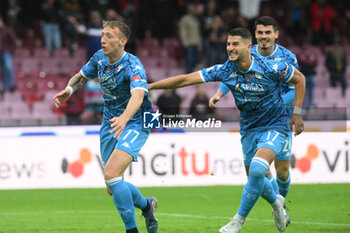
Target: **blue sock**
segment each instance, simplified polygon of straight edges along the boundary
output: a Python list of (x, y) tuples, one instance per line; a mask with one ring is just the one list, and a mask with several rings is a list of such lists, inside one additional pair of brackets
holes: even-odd
[(288, 194), (290, 187), (291, 179), (290, 174), (289, 172), (288, 178), (284, 180), (285, 179), (281, 179), (277, 177), (277, 181), (279, 188), (279, 192), (282, 196), (286, 198), (287, 194)]
[(143, 209), (147, 206), (147, 200), (140, 192), (137, 187), (130, 183), (124, 181), (127, 185), (132, 195), (133, 202), (135, 207), (136, 207), (142, 210)]
[(277, 194), (275, 195), (279, 194), (279, 188), (277, 183), (276, 180), (272, 174), (271, 173), (269, 177), (268, 178), (268, 180), (271, 182), (274, 192)]
[(276, 201), (277, 195), (274, 191), (273, 186), (268, 178), (265, 177), (264, 182), (264, 186), (263, 191), (261, 195), (261, 197), (268, 201), (271, 205), (272, 204)]
[(247, 216), (254, 205), (263, 191), (265, 183), (264, 178), (265, 180), (265, 174), (269, 166), (269, 163), (265, 160), (261, 158), (257, 157), (254, 157), (250, 165), (248, 181), (243, 190), (242, 195), (240, 206), (238, 212), (239, 215), (245, 217)]
[(127, 231), (131, 229), (136, 228), (136, 224), (135, 213), (132, 196), (127, 184), (123, 181), (122, 177), (118, 177), (108, 180), (106, 180), (106, 183), (109, 187), (111, 189), (114, 203), (124, 223)]

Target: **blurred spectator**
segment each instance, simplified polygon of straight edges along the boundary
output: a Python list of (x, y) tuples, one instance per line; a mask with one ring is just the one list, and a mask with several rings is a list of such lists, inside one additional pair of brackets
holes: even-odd
[(307, 34), (308, 21), (307, 11), (309, 4), (309, 0), (288, 0), (286, 9), (287, 9), (286, 25), (288, 33), (288, 37), (289, 36), (294, 39), (296, 43), (297, 43), (302, 40), (305, 35)]
[(328, 45), (332, 43), (332, 31), (333, 27), (332, 22), (335, 17), (335, 13), (332, 5), (331, 5), (325, 0), (317, 0), (311, 4), (311, 18), (312, 36), (312, 40), (313, 44), (322, 44), (324, 43)]
[(227, 59), (226, 46), (227, 34), (226, 32), (227, 30), (221, 17), (222, 16), (216, 15), (214, 18), (211, 30), (209, 36), (210, 44), (209, 65), (210, 66), (214, 65), (215, 64), (220, 64), (224, 63)]
[(13, 68), (13, 55), (15, 47), (16, 39), (17, 41), (15, 34), (11, 28), (6, 26), (1, 16), (0, 18), (0, 65), (2, 81), (2, 93), (6, 92), (7, 90), (11, 91), (11, 92), (15, 90), (15, 80)]
[(109, 21), (117, 20), (122, 21), (124, 21), (124, 17), (117, 13), (114, 9), (110, 8), (108, 9), (107, 10), (105, 14), (105, 19)]
[(200, 23), (197, 17), (197, 8), (195, 4), (187, 4), (187, 13), (180, 19), (179, 26), (179, 31), (180, 37), (182, 44), (185, 48), (186, 64), (186, 73), (191, 73), (194, 69), (197, 62), (198, 57), (198, 53), (201, 47), (202, 42), (201, 40)]
[(86, 110), (84, 114), (84, 123), (87, 124), (101, 124), (104, 106), (104, 101), (102, 92), (101, 87), (99, 83), (99, 80), (97, 78), (92, 80), (88, 80), (85, 85), (84, 99), (86, 104)]
[(225, 23), (229, 29), (232, 29), (238, 27), (248, 27), (248, 23), (244, 18), (244, 17), (240, 15), (238, 11), (233, 7), (229, 7), (225, 9), (224, 9), (221, 14)]
[(93, 56), (95, 52), (101, 49), (101, 34), (103, 30), (102, 23), (102, 19), (99, 12), (97, 11), (92, 11), (90, 15), (90, 21), (87, 25), (79, 24), (77, 20), (73, 17), (69, 17), (69, 20), (74, 26), (79, 33), (85, 35), (86, 37), (86, 59), (87, 61)]
[(260, 11), (260, 4), (261, 0), (239, 0), (239, 11), (240, 15), (244, 17), (244, 18), (248, 23), (248, 28), (250, 31), (254, 31), (255, 26), (254, 23), (256, 19), (259, 15)]
[(306, 79), (306, 92), (305, 107), (308, 108), (312, 108), (314, 107), (313, 102), (313, 92), (315, 83), (314, 81), (314, 77), (316, 73), (317, 59), (317, 55), (312, 51), (311, 46), (311, 42), (309, 41), (303, 41), (302, 44), (300, 53), (298, 55), (298, 61), (300, 68), (300, 70), (304, 75)]
[(58, 1), (54, 0), (45, 0), (41, 5), (40, 14), (42, 22), (42, 31), (44, 39), (45, 46), (50, 56), (53, 56), (53, 50), (56, 49), (61, 48), (62, 43), (61, 38), (60, 22), (61, 20), (59, 13), (60, 6)]
[(82, 113), (84, 112), (86, 104), (85, 105), (83, 93), (83, 89), (81, 88), (73, 94), (70, 98), (66, 103), (62, 105), (62, 109), (65, 114), (67, 118), (67, 124), (70, 125), (81, 125), (82, 123)]
[(342, 94), (344, 98), (345, 97), (347, 85), (347, 82), (345, 74), (346, 70), (347, 60), (345, 48), (343, 46), (339, 38), (335, 38), (333, 45), (330, 47), (328, 52), (326, 56), (326, 66), (330, 74), (330, 81), (331, 87), (335, 87), (337, 86), (337, 82), (340, 82), (342, 90)]
[(83, 9), (79, 0), (65, 0), (63, 3), (62, 9), (62, 13), (64, 18), (63, 28), (64, 38), (69, 40), (68, 41), (69, 47), (68, 45), (70, 55), (73, 56), (75, 51), (78, 47), (78, 43), (79, 35), (78, 31), (75, 28), (73, 24), (70, 20), (72, 16), (76, 21), (80, 22), (84, 22)]
[(215, 111), (208, 106), (209, 100), (206, 94), (205, 86), (203, 85), (198, 85), (197, 88), (197, 92), (194, 98), (192, 99), (190, 107), (189, 114), (193, 116), (192, 117), (197, 119), (200, 120), (206, 120), (213, 115), (214, 112)]
[[(203, 16), (201, 18), (201, 29), (203, 41), (203, 47), (205, 55), (205, 57), (209, 60), (209, 57), (211, 53), (210, 48), (210, 41), (209, 36), (210, 38), (210, 33), (212, 30), (213, 23), (214, 19), (214, 16), (218, 14), (217, 6), (215, 0), (209, 0), (206, 4)], [(205, 66), (209, 66), (209, 62), (209, 61), (207, 61), (208, 64)]]
[(171, 115), (181, 114), (180, 113), (180, 109), (182, 101), (181, 97), (177, 94), (175, 89), (167, 89), (169, 90), (164, 90), (164, 91), (158, 98), (157, 103), (156, 103), (159, 109), (162, 114)]

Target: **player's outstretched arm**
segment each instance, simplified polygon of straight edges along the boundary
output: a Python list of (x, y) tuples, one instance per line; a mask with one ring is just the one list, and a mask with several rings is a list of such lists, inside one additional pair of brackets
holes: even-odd
[(113, 128), (108, 132), (111, 133), (115, 133), (113, 137), (115, 138), (119, 138), (123, 131), (127, 123), (138, 110), (142, 104), (144, 99), (145, 91), (141, 89), (133, 89), (131, 93), (131, 97), (124, 112), (118, 117), (114, 117), (108, 120), (113, 124), (111, 124), (111, 128)]
[(224, 97), (224, 93), (220, 90), (218, 90), (215, 95), (210, 98), (209, 103), (209, 107), (213, 109), (217, 109), (216, 108), (215, 104), (220, 100), (223, 95)]
[(290, 81), (291, 82), (295, 84), (295, 101), (292, 119), (291, 118), (290, 125), (292, 131), (294, 125), (294, 136), (298, 135), (304, 130), (304, 126), (302, 118), (302, 108), (305, 92), (305, 79), (304, 75), (295, 68), (294, 67), (294, 72), (293, 76)]
[(53, 98), (55, 102), (55, 106), (58, 108), (69, 99), (72, 94), (77, 90), (85, 83), (87, 79), (79, 72), (72, 77), (70, 79), (66, 88), (58, 93)]
[(151, 84), (148, 84), (148, 88), (149, 90), (154, 89), (174, 89), (192, 85), (203, 83), (203, 81), (199, 73), (200, 72), (192, 72), (192, 73), (180, 75), (168, 78), (155, 82)]

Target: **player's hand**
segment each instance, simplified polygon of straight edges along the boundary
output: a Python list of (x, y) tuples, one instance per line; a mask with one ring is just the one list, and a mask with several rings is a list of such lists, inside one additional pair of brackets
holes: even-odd
[(296, 136), (303, 132), (304, 128), (304, 125), (303, 120), (301, 116), (302, 115), (297, 114), (293, 114), (293, 115), (290, 122), (290, 127), (293, 132), (293, 125), (294, 127), (294, 135)]
[(70, 93), (68, 89), (65, 89), (61, 91), (53, 97), (53, 98), (55, 102), (55, 106), (58, 108), (70, 98)]
[(209, 103), (209, 107), (213, 109), (217, 109), (216, 108), (215, 104), (221, 99), (221, 97), (217, 95), (214, 95), (214, 96), (210, 98)]
[(108, 132), (111, 133), (115, 133), (113, 137), (114, 138), (119, 138), (121, 135), (126, 125), (127, 121), (126, 119), (121, 116), (119, 117), (114, 117), (108, 121), (112, 122), (112, 124), (110, 125), (112, 129)]

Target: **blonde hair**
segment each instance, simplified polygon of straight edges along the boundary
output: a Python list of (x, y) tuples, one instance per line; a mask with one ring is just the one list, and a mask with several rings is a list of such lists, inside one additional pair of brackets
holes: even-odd
[(103, 24), (103, 28), (107, 27), (111, 27), (113, 28), (117, 27), (123, 36), (127, 39), (129, 39), (130, 34), (130, 30), (129, 28), (124, 22), (116, 20), (112, 21), (105, 21), (104, 19)]

